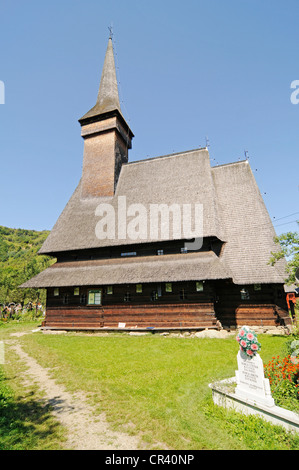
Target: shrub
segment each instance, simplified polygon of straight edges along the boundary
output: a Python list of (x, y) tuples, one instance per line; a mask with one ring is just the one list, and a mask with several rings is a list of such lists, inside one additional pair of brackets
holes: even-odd
[(282, 406), (287, 405), (287, 407), (291, 407), (295, 410), (299, 409), (299, 361), (294, 359), (294, 356), (288, 355), (283, 358), (273, 356), (270, 362), (264, 365), (265, 373), (265, 377), (269, 379), (272, 394), (278, 406)]

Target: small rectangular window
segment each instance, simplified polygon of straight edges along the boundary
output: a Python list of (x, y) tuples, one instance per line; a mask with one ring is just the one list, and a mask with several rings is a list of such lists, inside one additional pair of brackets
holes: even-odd
[(161, 297), (162, 295), (162, 288), (161, 284), (158, 284), (157, 287), (157, 291), (158, 297)]
[(86, 304), (86, 296), (87, 298), (86, 294), (82, 294), (80, 297), (80, 304)]
[(126, 292), (126, 294), (124, 296), (124, 300), (125, 302), (129, 302), (131, 300), (131, 296), (130, 292)]
[(199, 292), (203, 291), (203, 282), (198, 282), (200, 281), (196, 282), (196, 291)]
[(181, 253), (187, 253), (188, 251), (188, 249), (184, 247), (181, 248)]
[(112, 295), (113, 293), (113, 286), (107, 286), (107, 287), (106, 291), (108, 295)]
[(102, 291), (100, 290), (92, 290), (94, 291), (89, 291), (88, 298), (88, 304), (91, 305), (101, 305), (102, 301)]
[(254, 284), (254, 290), (257, 291), (261, 291), (261, 284)]
[(80, 295), (80, 288), (79, 287), (75, 287), (74, 290), (74, 296), (76, 296)]
[(249, 300), (250, 298), (249, 291), (247, 289), (243, 288), (240, 292), (241, 296), (241, 299), (244, 300)]
[(142, 293), (142, 284), (136, 284), (136, 293)]
[(163, 255), (164, 254), (164, 250), (162, 249), (158, 250), (157, 251), (157, 255)]
[(158, 300), (158, 295), (157, 291), (152, 291), (151, 294), (151, 301), (155, 301)]
[(185, 290), (186, 289), (182, 289), (181, 291), (180, 289), (180, 299), (183, 300), (187, 299), (187, 294)]
[(129, 256), (127, 257), (132, 256), (136, 256), (137, 253), (135, 252), (122, 252), (121, 255), (122, 257)]
[(165, 286), (165, 292), (171, 293), (172, 291), (172, 283), (166, 283)]
[(54, 296), (59, 296), (59, 288), (54, 288)]

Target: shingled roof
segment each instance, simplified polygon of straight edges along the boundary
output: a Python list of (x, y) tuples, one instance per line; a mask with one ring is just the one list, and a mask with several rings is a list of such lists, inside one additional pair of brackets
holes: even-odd
[(80, 120), (81, 121), (103, 114), (116, 110), (121, 114), (121, 109), (119, 99), (117, 80), (114, 59), (112, 39), (110, 37), (109, 39), (105, 57), (97, 99), (95, 106), (88, 111)]
[(23, 285), (23, 287), (36, 287), (36, 283), (40, 287), (56, 287), (86, 285), (87, 286), (100, 285), (140, 283), (159, 282), (192, 281), (212, 279), (228, 279), (230, 275), (220, 259), (212, 252), (198, 252), (185, 255), (146, 256), (127, 259), (122, 258), (84, 261), (62, 262), (53, 265)]
[(222, 252), (222, 260), (233, 274), (233, 281), (237, 284), (276, 283), (284, 283), (286, 276), (285, 268), (286, 264), (284, 258), (273, 267), (268, 264), (271, 253), (279, 250), (274, 241), (275, 231), (267, 210), (248, 161), (238, 162), (212, 168), (212, 173), (217, 195), (217, 200), (221, 218), (222, 227), (226, 234), (226, 243)]
[[(82, 199), (79, 184), (66, 207), (40, 250), (40, 254), (50, 254), (64, 251), (120, 245), (129, 245), (137, 242), (128, 237), (123, 240), (98, 239), (95, 232), (95, 227), (100, 218), (95, 215), (96, 209), (101, 202), (110, 203), (117, 213), (119, 196), (125, 196), (127, 208), (132, 204), (141, 204), (146, 208), (148, 213), (151, 204), (165, 204), (169, 206), (176, 204), (180, 205), (187, 204), (202, 204), (204, 216), (203, 233), (205, 237), (214, 236), (224, 241), (225, 237), (221, 222), (211, 170), (208, 151), (205, 149), (201, 149), (132, 163), (123, 165), (115, 194), (113, 198), (96, 198)], [(148, 230), (148, 238), (139, 241), (142, 243), (163, 240), (160, 223), (158, 232), (158, 236), (155, 240), (150, 237), (150, 230)], [(172, 224), (170, 224), (170, 239), (178, 239), (172, 229)], [(191, 211), (193, 225), (195, 212)], [(116, 220), (116, 232), (118, 232), (118, 220)]]
[[(272, 283), (284, 283), (285, 276), (285, 264), (284, 260), (272, 267), (268, 263), (272, 251), (276, 251), (277, 247), (273, 240), (275, 233), (274, 229), (248, 161), (243, 161), (211, 168), (207, 148), (136, 162), (123, 166), (115, 196), (105, 200), (116, 205), (118, 195), (126, 195), (128, 204), (139, 203), (146, 205), (153, 203), (203, 203), (204, 237), (214, 236), (225, 242), (219, 259), (214, 253), (190, 253), (177, 256), (149, 257), (106, 261), (101, 260), (86, 262), (80, 261), (56, 264), (23, 285), (23, 287), (39, 287), (83, 284), (90, 285), (126, 282), (157, 282), (181, 280), (194, 280), (231, 278), (235, 284)], [(63, 251), (138, 243), (138, 240), (99, 240), (95, 235), (95, 226), (97, 222), (95, 211), (102, 198), (84, 200), (80, 198), (80, 183), (41, 249), (40, 254), (53, 254)], [(150, 240), (140, 240), (141, 244)]]

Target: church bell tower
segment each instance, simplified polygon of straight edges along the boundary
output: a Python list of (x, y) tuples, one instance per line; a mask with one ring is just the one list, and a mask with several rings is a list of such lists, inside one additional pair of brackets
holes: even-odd
[(112, 40), (110, 36), (108, 43), (97, 100), (95, 106), (82, 117), (79, 121), (81, 125), (81, 134), (84, 140), (83, 169), (82, 173), (81, 198), (86, 199), (96, 197), (111, 197), (114, 195), (122, 164), (128, 162), (128, 151), (131, 147), (131, 141), (134, 136), (121, 113), (116, 74)]

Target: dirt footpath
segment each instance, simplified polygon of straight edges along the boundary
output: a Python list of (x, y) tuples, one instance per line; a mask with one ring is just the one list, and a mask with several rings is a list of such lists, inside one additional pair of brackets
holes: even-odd
[[(62, 386), (57, 384), (49, 375), (46, 369), (42, 367), (22, 349), (16, 338), (12, 340), (7, 341), (28, 368), (26, 375), (22, 378), (25, 386), (31, 384), (33, 380), (45, 394), (43, 401), (47, 405), (51, 405), (54, 414), (60, 422), (66, 428), (68, 435), (68, 439), (65, 445), (65, 449), (84, 450), (132, 450), (144, 448), (140, 440), (136, 437), (124, 433), (112, 431), (109, 427), (104, 414), (95, 415), (93, 410), (88, 404), (84, 395), (80, 394), (73, 395), (66, 391)], [(18, 336), (17, 333), (12, 336)]]

